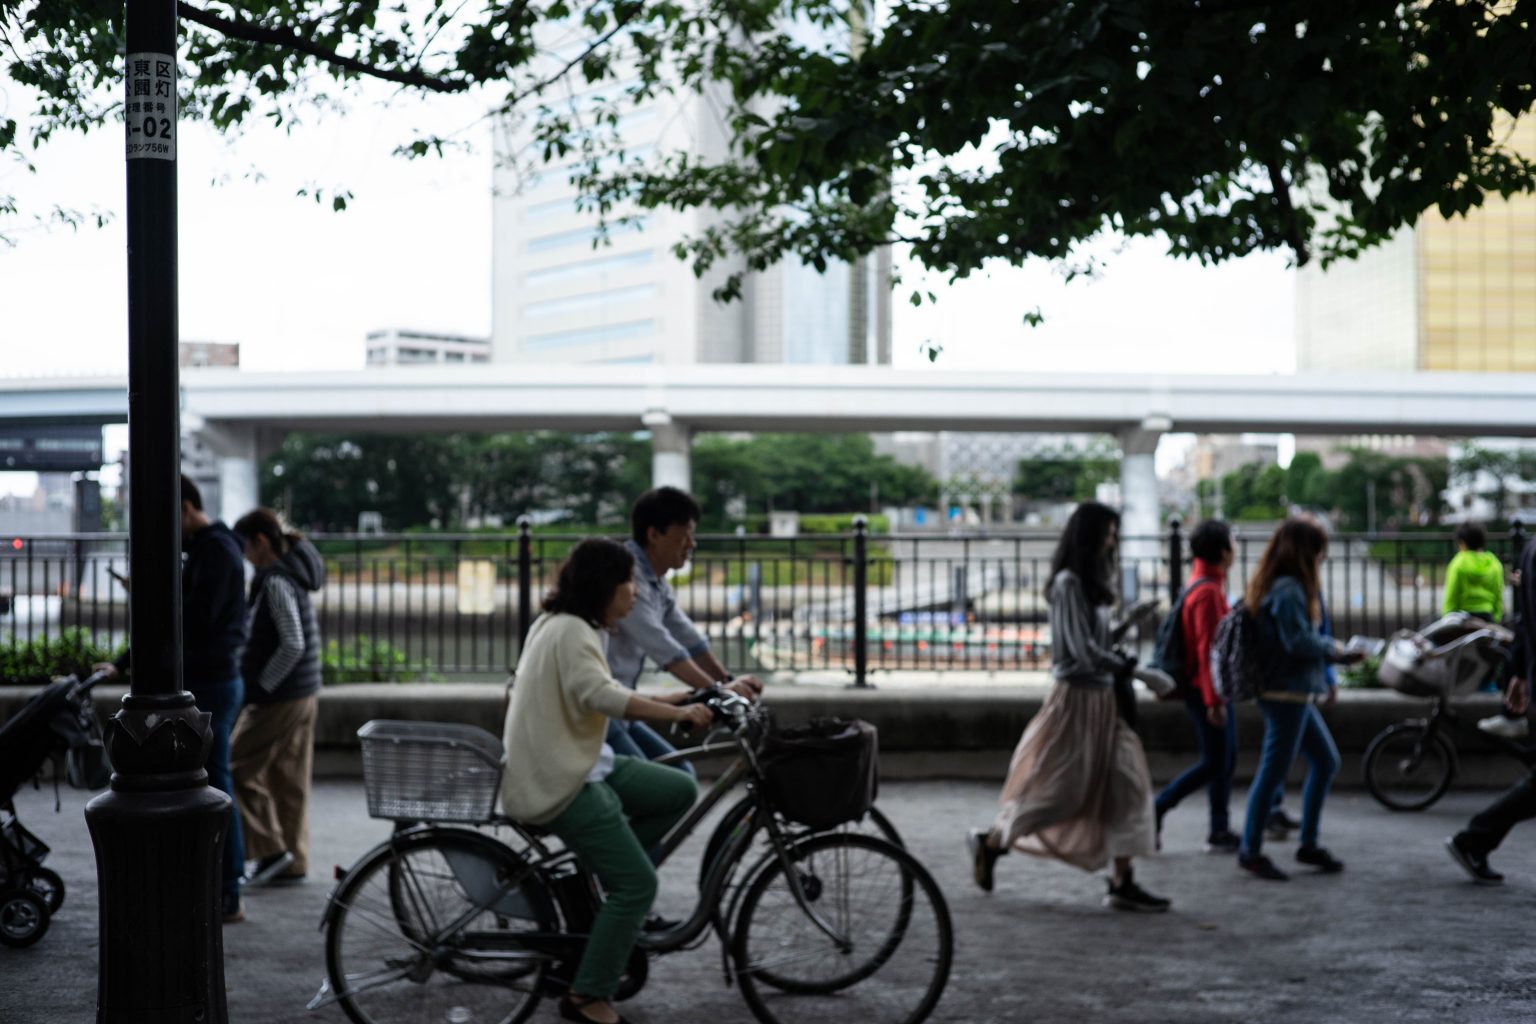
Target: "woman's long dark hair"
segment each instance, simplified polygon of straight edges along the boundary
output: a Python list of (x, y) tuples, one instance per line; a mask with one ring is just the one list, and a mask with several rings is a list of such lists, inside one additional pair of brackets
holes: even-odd
[(572, 614), (599, 628), (605, 625), (605, 616), (616, 592), (621, 585), (634, 577), (634, 558), (624, 546), (606, 539), (590, 538), (577, 543), (561, 566), (554, 586), (545, 597), (543, 607), (546, 612)]
[(259, 507), (237, 520), (231, 528), (234, 533), (247, 543), (251, 541), (257, 536), (265, 537), (274, 556), (280, 556), (292, 548), (303, 537), (299, 533), (286, 531), (276, 513), (267, 508)]
[(1118, 528), (1121, 516), (1114, 509), (1097, 502), (1084, 502), (1074, 510), (1064, 529), (1052, 559), (1050, 577), (1047, 583), (1047, 593), (1052, 579), (1063, 570), (1070, 570), (1079, 578), (1090, 606), (1114, 604), (1116, 597), (1113, 581), (1114, 556), (1105, 554), (1105, 543), (1111, 528)]
[(1299, 580), (1307, 599), (1309, 615), (1314, 623), (1320, 622), (1321, 610), (1318, 562), (1327, 551), (1328, 539), (1325, 531), (1313, 518), (1297, 517), (1284, 521), (1272, 535), (1250, 580), (1245, 595), (1246, 606), (1255, 612), (1278, 578), (1289, 576)]

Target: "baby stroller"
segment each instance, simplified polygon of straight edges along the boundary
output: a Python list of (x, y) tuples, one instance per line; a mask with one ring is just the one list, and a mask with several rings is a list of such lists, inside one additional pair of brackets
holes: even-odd
[(1485, 749), (1490, 746), (1536, 768), (1536, 747), (1528, 747), (1497, 737), (1483, 735), (1456, 714), (1451, 698), (1477, 691), (1506, 663), (1513, 635), (1508, 629), (1459, 611), (1445, 616), (1419, 631), (1398, 631), (1388, 642), (1377, 673), (1382, 683), (1406, 695), (1435, 701), (1428, 718), (1412, 718), (1390, 726), (1374, 737), (1365, 750), (1363, 773), (1368, 790), (1380, 803), (1392, 810), (1421, 810), (1435, 803), (1448, 789), (1460, 768), (1455, 736), (1462, 733)]
[(54, 681), (25, 704), (0, 729), (0, 946), (23, 947), (37, 942), (47, 930), (51, 916), (62, 906), (66, 889), (60, 875), (42, 866), (50, 848), (21, 824), (14, 809), (14, 794), (26, 782), (37, 778), (45, 761), (53, 760), (56, 790), (61, 769), (72, 787), (98, 789), (111, 778), (100, 727), (89, 693), (102, 676), (97, 674), (82, 681), (72, 676)]

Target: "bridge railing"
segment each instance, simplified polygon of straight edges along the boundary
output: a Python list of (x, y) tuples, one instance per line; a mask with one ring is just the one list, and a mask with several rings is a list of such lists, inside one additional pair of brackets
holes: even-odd
[[(1044, 596), (1056, 534), (1034, 531), (873, 534), (860, 527), (849, 533), (773, 537), (729, 534), (701, 536), (690, 565), (671, 579), (681, 606), (705, 632), (718, 656), (735, 671), (826, 671), (863, 684), (890, 670), (1029, 670), (1049, 667), (1049, 634)], [(520, 529), (492, 534), (314, 535), (327, 564), (328, 583), (315, 598), (324, 642), (327, 679), (337, 682), (379, 679), (502, 679), (515, 664), (521, 639), (561, 561), (580, 537)], [(113, 534), (14, 537), (0, 533), (0, 675), (19, 673), (23, 648), (42, 644), (112, 651), (127, 639), (127, 593), (113, 574), (130, 575), (125, 536)], [(1446, 562), (1456, 550), (1449, 529), (1419, 532), (1335, 535), (1325, 567), (1324, 586), (1336, 633), (1380, 635), (1426, 623), (1439, 613)], [(1189, 574), (1189, 551), (1179, 525), (1156, 537), (1122, 539), (1120, 587), (1125, 603), (1153, 600), (1164, 611)], [(1269, 533), (1238, 530), (1228, 590), (1240, 594), (1261, 554)], [(1490, 548), (1509, 564), (1525, 538), (1516, 530), (1490, 536)], [(1125, 643), (1146, 653), (1157, 620), (1155, 615), (1127, 633)]]

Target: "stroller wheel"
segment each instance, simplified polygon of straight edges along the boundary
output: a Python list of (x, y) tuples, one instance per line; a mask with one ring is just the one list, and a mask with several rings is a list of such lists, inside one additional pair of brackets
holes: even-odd
[(43, 898), (35, 892), (25, 889), (7, 889), (0, 893), (0, 944), (16, 948), (30, 946), (36, 942), (46, 933), (50, 920), (49, 912)]
[(26, 881), (24, 887), (42, 897), (50, 915), (58, 912), (64, 902), (65, 894), (65, 886), (63, 880), (56, 872), (44, 867), (37, 867), (26, 872)]

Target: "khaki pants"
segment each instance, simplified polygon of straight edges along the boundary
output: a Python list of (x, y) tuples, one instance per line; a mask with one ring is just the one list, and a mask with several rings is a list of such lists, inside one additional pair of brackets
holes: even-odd
[(307, 811), (312, 770), (313, 742), (318, 706), (318, 696), (312, 696), (270, 704), (247, 704), (237, 721), (230, 742), (230, 765), (236, 800), (242, 815), (247, 856), (257, 860), (288, 850), (296, 858), (284, 874), (307, 874), (309, 836)]

